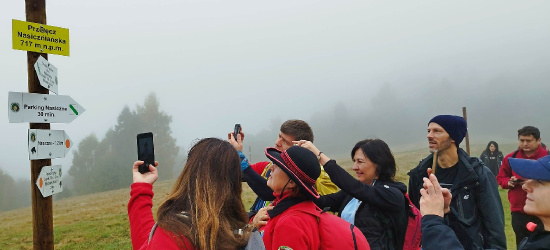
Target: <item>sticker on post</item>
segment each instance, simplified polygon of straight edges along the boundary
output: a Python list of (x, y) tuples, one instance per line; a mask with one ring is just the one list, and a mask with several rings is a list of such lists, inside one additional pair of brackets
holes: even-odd
[(57, 68), (43, 57), (40, 56), (34, 65), (35, 71), (38, 77), (41, 86), (42, 86), (58, 95), (58, 83)]
[(52, 195), (63, 191), (62, 180), (62, 170), (61, 165), (56, 165), (52, 166), (45, 166), (42, 168), (37, 180), (36, 179), (36, 184), (41, 193), (43, 197), (47, 197)]

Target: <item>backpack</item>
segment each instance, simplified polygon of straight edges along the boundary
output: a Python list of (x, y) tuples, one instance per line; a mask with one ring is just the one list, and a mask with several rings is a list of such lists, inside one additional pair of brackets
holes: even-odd
[(337, 216), (318, 209), (318, 214), (307, 213), (316, 217), (319, 226), (320, 242), (320, 250), (332, 250), (336, 249), (340, 250), (370, 250), (370, 247), (364, 235), (358, 228)]
[[(407, 193), (404, 193), (404, 197), (406, 198), (407, 224), (407, 226), (404, 237), (403, 250), (421, 250), (421, 214), (419, 210), (411, 201)], [(392, 230), (391, 220), (380, 212), (376, 212), (375, 216), (380, 222), (386, 230), (386, 233), (391, 242), (394, 242), (394, 234)], [(394, 245), (390, 245), (389, 248), (391, 250), (395, 249)], [(396, 239), (397, 242), (401, 242), (400, 239)]]

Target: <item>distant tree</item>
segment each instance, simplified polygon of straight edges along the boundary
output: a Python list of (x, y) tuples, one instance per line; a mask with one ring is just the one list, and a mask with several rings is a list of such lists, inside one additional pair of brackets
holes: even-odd
[(92, 179), (90, 178), (94, 170), (96, 170), (96, 165), (97, 157), (96, 152), (98, 148), (99, 143), (95, 134), (90, 134), (78, 144), (78, 148), (73, 151), (73, 156), (72, 165), (68, 172), (74, 179), (74, 187), (73, 189), (76, 194), (86, 194), (94, 192), (91, 187), (93, 183)]
[[(79, 143), (79, 149), (74, 152), (75, 156), (69, 174), (74, 177), (75, 186), (73, 190), (75, 194), (82, 194), (110, 190), (129, 186), (132, 182), (131, 167), (133, 163), (137, 158), (137, 151), (136, 134), (146, 132), (152, 132), (154, 136), (155, 152), (155, 158), (163, 169), (159, 171), (160, 179), (174, 178), (174, 167), (179, 150), (170, 128), (172, 117), (159, 110), (159, 103), (155, 94), (151, 94), (146, 98), (143, 106), (137, 106), (136, 111), (132, 111), (128, 106), (124, 106), (118, 117), (115, 126), (107, 131), (105, 136), (100, 142), (92, 135), (81, 142), (83, 149)], [(85, 187), (76, 187), (81, 185), (85, 183)]]
[(0, 169), (0, 211), (4, 211), (16, 208), (17, 188), (13, 179), (13, 178)]
[(31, 196), (31, 187), (34, 187), (36, 184), (28, 179), (17, 179), (16, 181), (15, 179), (16, 198), (13, 202), (15, 206), (14, 205), (14, 209), (17, 208), (22, 207), (26, 207), (30, 206), (32, 201)]
[[(155, 158), (162, 166), (162, 171), (159, 171), (159, 179), (168, 179), (174, 177), (174, 166), (176, 163), (176, 158), (178, 154), (179, 148), (176, 144), (176, 140), (172, 136), (172, 132), (169, 124), (172, 122), (172, 117), (159, 110), (159, 103), (155, 94), (151, 94), (146, 98), (143, 106), (138, 106), (136, 116), (138, 120), (137, 122), (140, 126), (140, 133), (145, 132), (152, 132), (154, 136), (155, 154)], [(134, 135), (134, 141), (135, 139), (135, 133)]]

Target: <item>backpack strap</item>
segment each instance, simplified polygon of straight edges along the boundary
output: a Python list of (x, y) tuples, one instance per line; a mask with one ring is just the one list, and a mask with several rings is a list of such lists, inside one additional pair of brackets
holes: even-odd
[(394, 239), (392, 230), (391, 229), (391, 222), (389, 218), (384, 215), (377, 209), (375, 209), (375, 213), (374, 216), (382, 225), (385, 230), (389, 240), (389, 250), (394, 250), (395, 248), (393, 242), (394, 244)]
[(354, 244), (354, 249), (357, 250), (358, 250), (357, 245), (355, 234), (353, 228), (354, 230), (354, 224), (350, 224), (350, 231), (351, 231)]
[(155, 223), (151, 230), (148, 240), (148, 242), (149, 244), (151, 240), (155, 231), (158, 226), (158, 223)]
[(520, 149), (516, 150), (515, 149), (514, 154), (509, 158), (516, 158), (517, 153), (518, 155), (519, 150)]

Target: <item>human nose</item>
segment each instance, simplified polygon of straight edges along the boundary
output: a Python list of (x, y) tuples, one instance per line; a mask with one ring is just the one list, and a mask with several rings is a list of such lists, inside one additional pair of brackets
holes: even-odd
[(358, 170), (359, 169), (358, 165), (360, 165), (356, 162), (355, 161), (352, 167), (352, 170)]
[(429, 132), (428, 133), (426, 137), (428, 138), (426, 139), (429, 139), (433, 138), (433, 135), (431, 131)]
[(281, 138), (277, 138), (275, 144), (277, 147), (281, 147), (282, 146), (281, 141), (282, 141)]
[(522, 189), (527, 192), (529, 193), (532, 192), (533, 187), (535, 183), (535, 181), (531, 179), (530, 179), (526, 181), (525, 181), (522, 186)]

